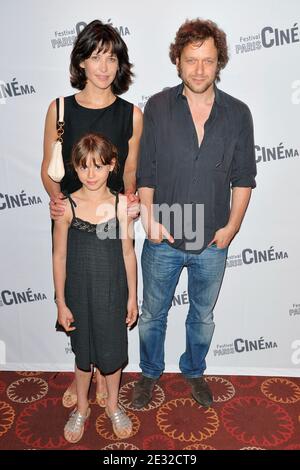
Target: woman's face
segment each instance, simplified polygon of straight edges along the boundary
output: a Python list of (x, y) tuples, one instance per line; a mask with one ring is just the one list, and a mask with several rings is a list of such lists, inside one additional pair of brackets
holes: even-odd
[(93, 52), (89, 58), (83, 61), (80, 65), (85, 71), (87, 82), (95, 87), (103, 90), (109, 88), (112, 84), (116, 76), (118, 69), (118, 59), (116, 55), (111, 52), (111, 48), (106, 49), (104, 46), (99, 53), (98, 48)]

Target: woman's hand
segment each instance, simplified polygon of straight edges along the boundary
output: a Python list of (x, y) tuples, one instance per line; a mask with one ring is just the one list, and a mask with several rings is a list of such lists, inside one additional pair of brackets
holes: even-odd
[(125, 194), (127, 198), (127, 214), (129, 218), (135, 219), (139, 216), (140, 212), (140, 200), (137, 194), (136, 196), (134, 193), (126, 192)]
[(63, 193), (60, 193), (55, 196), (52, 196), (50, 200), (49, 207), (50, 205), (50, 213), (51, 219), (56, 220), (58, 219), (64, 214), (67, 202), (67, 201)]

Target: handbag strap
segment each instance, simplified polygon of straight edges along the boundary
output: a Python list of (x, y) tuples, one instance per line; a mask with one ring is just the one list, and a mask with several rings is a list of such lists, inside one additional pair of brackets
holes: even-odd
[(62, 143), (63, 141), (62, 136), (64, 132), (64, 97), (59, 97), (58, 104), (58, 114), (57, 129), (57, 133), (58, 137), (57, 140), (58, 140)]
[(64, 97), (60, 96), (59, 99), (59, 112), (58, 121), (60, 122), (64, 122)]

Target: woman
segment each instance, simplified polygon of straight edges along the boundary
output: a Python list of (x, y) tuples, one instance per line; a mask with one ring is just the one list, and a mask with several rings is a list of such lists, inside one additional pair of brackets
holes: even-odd
[[(71, 193), (79, 189), (81, 184), (70, 163), (72, 147), (86, 132), (97, 132), (106, 136), (116, 147), (118, 152), (120, 168), (117, 174), (111, 176), (108, 185), (112, 190), (124, 192), (127, 197), (129, 205), (129, 215), (133, 217), (138, 214), (138, 199), (135, 195), (136, 187), (136, 171), (139, 143), (142, 131), (142, 113), (139, 108), (119, 97), (119, 95), (127, 91), (132, 81), (133, 74), (131, 70), (132, 66), (129, 61), (127, 47), (118, 33), (112, 26), (104, 24), (98, 20), (94, 20), (84, 28), (78, 36), (71, 53), (70, 74), (71, 85), (81, 91), (65, 98), (64, 110), (63, 156), (65, 168), (65, 175), (60, 184), (52, 181), (47, 172), (51, 156), (52, 145), (57, 137), (57, 121), (58, 117), (57, 100), (53, 101), (50, 105), (46, 116), (44, 138), (44, 154), (41, 172), (43, 184), (50, 197), (50, 210), (52, 219), (56, 220), (64, 214), (66, 203), (62, 192)], [(106, 407), (107, 390), (105, 378), (97, 368), (96, 376), (97, 380), (96, 400), (100, 406)], [(74, 380), (63, 395), (63, 403), (64, 407), (72, 407), (77, 403), (76, 385)]]

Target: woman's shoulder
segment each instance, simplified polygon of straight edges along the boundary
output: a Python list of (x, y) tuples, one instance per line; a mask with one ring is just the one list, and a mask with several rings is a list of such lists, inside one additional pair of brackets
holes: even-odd
[(134, 105), (133, 114), (133, 122), (135, 126), (142, 126), (143, 122), (143, 113), (141, 109), (137, 106)]
[(129, 112), (133, 113), (134, 118), (138, 120), (142, 119), (143, 115), (143, 113), (141, 109), (137, 106), (130, 102), (124, 99), (125, 98), (118, 97), (118, 101), (121, 107), (128, 110)]
[(68, 103), (68, 102), (72, 102), (73, 103), (75, 98), (75, 94), (71, 94), (73, 95), (69, 95), (64, 97), (64, 101)]
[[(49, 109), (51, 111), (56, 111), (57, 103), (58, 102), (60, 97), (59, 96), (55, 98), (50, 102)], [(75, 94), (63, 97), (64, 98), (64, 102), (65, 104), (73, 102), (74, 98), (74, 95)]]
[(118, 95), (116, 102), (117, 104), (118, 102), (119, 107), (125, 109), (129, 111), (133, 110), (134, 106), (134, 104), (130, 102), (119, 96)]
[(50, 103), (48, 109), (48, 113), (55, 114), (56, 112), (56, 99), (53, 99)]

